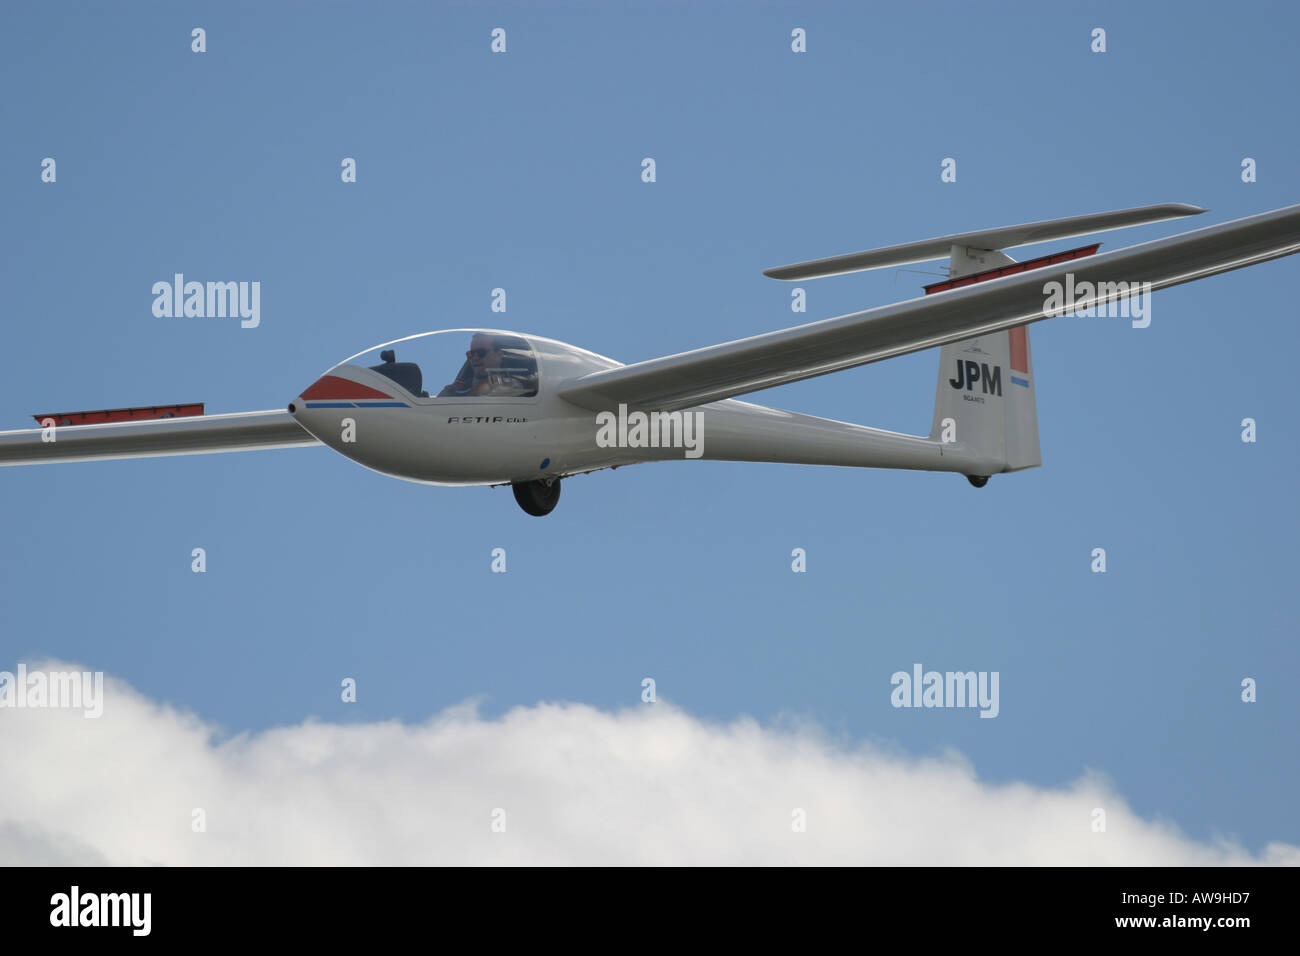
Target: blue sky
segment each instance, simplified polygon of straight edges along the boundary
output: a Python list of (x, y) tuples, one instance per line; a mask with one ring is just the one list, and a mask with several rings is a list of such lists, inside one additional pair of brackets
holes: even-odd
[[(808, 314), (790, 313), (790, 286), (760, 275), (769, 266), (960, 231), (1165, 201), (1205, 205), (1204, 226), (1300, 201), (1295, 6), (1280, 4), (643, 4), (617, 10), (594, 5), (131, 4), (7, 6), (0, 18), (3, 334), (0, 429), (28, 427), (30, 413), (203, 400), (211, 413), (281, 407), (336, 361), (377, 343), (430, 329), (494, 326), (551, 336), (630, 362), (912, 297), (930, 277), (891, 269), (807, 283)], [(1115, 320), (1061, 318), (1032, 328), (1044, 467), (971, 488), (958, 476), (733, 463), (662, 463), (570, 479), (554, 515), (527, 518), (505, 489), (437, 489), (382, 478), (323, 449), (0, 469), (0, 669), (47, 654), (107, 671), (234, 734), (300, 722), (416, 721), (472, 697), (491, 715), (544, 700), (635, 707), (648, 675), (662, 697), (707, 720), (813, 718), (833, 737), (925, 756), (956, 748), (986, 781), (1062, 786), (1090, 769), (1105, 773), (1142, 816), (1169, 820), (1195, 837), (1300, 843), (1295, 563), (1300, 455), (1293, 396), (1298, 258), (1289, 258), (1156, 294), (1150, 329)], [(938, 352), (926, 352), (750, 396), (761, 403), (913, 433), (929, 430)], [(173, 275), (262, 282), (262, 324), (154, 318), (150, 287)], [(1000, 671), (1001, 713), (893, 709), (889, 676), (918, 662), (931, 669)], [(1102, 236), (1105, 251), (1179, 231), (1169, 223)], [(357, 704), (338, 700), (342, 677), (358, 679)], [(490, 30), (507, 29), (508, 53), (489, 53)], [(508, 313), (489, 312), (492, 288), (508, 290)], [(342, 157), (357, 159), (358, 183), (340, 183)], [(1089, 572), (1092, 548), (1108, 550), (1107, 574)], [(1258, 703), (1240, 701), (1242, 678), (1259, 680)], [(494, 547), (507, 548), (508, 573), (489, 572)], [(940, 183), (942, 158), (958, 160), (958, 182)], [(793, 27), (808, 30), (808, 53), (790, 52)], [(792, 548), (807, 549), (808, 573), (790, 572)], [(207, 29), (207, 53), (190, 52), (192, 27)], [(208, 572), (190, 573), (193, 547), (206, 548)], [(57, 183), (40, 182), (42, 158), (57, 159)], [(1089, 51), (1092, 28), (1107, 30), (1107, 53)], [(1239, 440), (1246, 416), (1258, 420), (1258, 443)], [(658, 182), (640, 182), (644, 156), (656, 159)], [(1241, 182), (1242, 158), (1257, 160), (1258, 182)], [(1012, 251), (1018, 259), (1082, 241)]]

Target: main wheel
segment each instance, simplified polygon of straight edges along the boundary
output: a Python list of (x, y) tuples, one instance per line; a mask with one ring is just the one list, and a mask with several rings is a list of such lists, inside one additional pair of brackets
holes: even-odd
[(973, 487), (980, 488), (985, 486), (989, 480), (989, 476), (985, 476), (967, 475), (968, 480)]
[(520, 507), (528, 514), (534, 516), (545, 516), (553, 510), (560, 497), (561, 483), (559, 478), (550, 481), (536, 480), (511, 484), (514, 496)]

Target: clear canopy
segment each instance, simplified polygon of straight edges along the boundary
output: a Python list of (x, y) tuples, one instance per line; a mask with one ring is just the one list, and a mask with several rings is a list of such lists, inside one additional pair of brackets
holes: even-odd
[(534, 397), (538, 390), (538, 368), (535, 354), (525, 338), (511, 333), (488, 330), (455, 330), (420, 334), (380, 345), (351, 357), (341, 364), (361, 365), (386, 376), (415, 398)]

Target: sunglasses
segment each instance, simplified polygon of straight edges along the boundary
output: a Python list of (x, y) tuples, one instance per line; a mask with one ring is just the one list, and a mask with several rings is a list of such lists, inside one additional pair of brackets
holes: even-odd
[(483, 358), (490, 352), (500, 351), (494, 347), (492, 348), (480, 348), (467, 350), (466, 356), (471, 358), (474, 357)]

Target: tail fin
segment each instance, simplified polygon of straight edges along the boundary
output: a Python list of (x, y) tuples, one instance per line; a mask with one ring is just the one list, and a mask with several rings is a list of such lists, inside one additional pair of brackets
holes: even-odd
[[(958, 442), (961, 453), (954, 470), (966, 471), (973, 485), (982, 486), (991, 474), (1032, 468), (1041, 465), (1032, 364), (1027, 326), (956, 342), (942, 346), (931, 441)], [(763, 274), (782, 280), (811, 279), (950, 257), (948, 280), (925, 286), (926, 294), (947, 292), (976, 282), (993, 280), (1095, 254), (1099, 243), (1017, 263), (999, 250), (1200, 214), (1207, 210), (1192, 205), (1168, 203), (951, 235), (773, 268)]]
[[(1012, 472), (1041, 465), (1032, 360), (1027, 325), (942, 346), (931, 439), (958, 442), (982, 458), (1003, 464), (999, 472)], [(955, 277), (1015, 262), (1001, 252), (953, 247), (951, 274)], [(983, 476), (972, 476), (972, 483), (981, 484)]]

